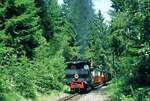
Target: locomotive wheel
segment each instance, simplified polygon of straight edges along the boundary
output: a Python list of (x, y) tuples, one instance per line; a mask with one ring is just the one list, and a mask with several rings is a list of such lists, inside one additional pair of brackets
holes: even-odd
[(91, 86), (87, 86), (85, 89), (85, 93), (89, 93), (92, 89), (92, 87)]
[(74, 91), (70, 91), (70, 94), (74, 94), (75, 92)]
[(87, 92), (89, 92), (93, 89), (92, 88), (90, 85), (87, 89)]
[(74, 90), (71, 89), (70, 92), (70, 94), (74, 94), (75, 93)]
[(91, 87), (92, 91), (95, 87), (95, 85), (92, 85)]

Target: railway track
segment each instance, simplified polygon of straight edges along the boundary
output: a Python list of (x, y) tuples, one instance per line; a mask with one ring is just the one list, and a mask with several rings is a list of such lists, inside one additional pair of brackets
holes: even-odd
[[(82, 96), (86, 94), (81, 94), (75, 93), (77, 94), (72, 94), (59, 99), (59, 100), (56, 101), (76, 101), (76, 99), (80, 98)], [(97, 86), (96, 85), (95, 89), (100, 88), (105, 84), (101, 84)], [(93, 90), (94, 90), (94, 89), (93, 88)], [(89, 92), (88, 91), (88, 93), (89, 93)]]
[(75, 98), (81, 96), (78, 94), (73, 94), (62, 98), (56, 101), (71, 101)]

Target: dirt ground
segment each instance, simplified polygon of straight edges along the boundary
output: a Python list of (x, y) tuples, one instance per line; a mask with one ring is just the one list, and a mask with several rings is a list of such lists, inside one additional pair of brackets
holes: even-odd
[(105, 89), (106, 91), (107, 86), (102, 86), (104, 87), (98, 87), (89, 93), (88, 94), (84, 94), (86, 95), (81, 97), (77, 100), (75, 101), (111, 101), (111, 100), (105, 93)]
[[(105, 94), (105, 89), (106, 91), (107, 86), (101, 86), (103, 87), (98, 87), (93, 90), (90, 92), (86, 94), (84, 94), (77, 99), (74, 100), (76, 101), (111, 101), (110, 97)], [(61, 98), (68, 95), (69, 94), (62, 94), (56, 97), (50, 98), (46, 100), (43, 101), (56, 101)]]

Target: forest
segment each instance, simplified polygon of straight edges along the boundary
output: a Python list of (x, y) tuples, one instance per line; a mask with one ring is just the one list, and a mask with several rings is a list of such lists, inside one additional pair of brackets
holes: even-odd
[(58, 5), (58, 0), (0, 0), (0, 101), (29, 101), (37, 101), (38, 94), (46, 95), (50, 94), (54, 91), (63, 92), (64, 88), (64, 69), (67, 61), (82, 59), (87, 60), (92, 60), (94, 65), (103, 68), (109, 67), (113, 78), (108, 86), (108, 91), (113, 101), (150, 101), (150, 29), (150, 0), (111, 0), (113, 10), (110, 10), (111, 22), (106, 23), (100, 10), (96, 14), (91, 0), (64, 0), (64, 4)]

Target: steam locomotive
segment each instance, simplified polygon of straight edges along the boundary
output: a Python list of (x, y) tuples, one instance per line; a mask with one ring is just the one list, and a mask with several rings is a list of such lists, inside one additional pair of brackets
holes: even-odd
[(84, 91), (88, 92), (89, 91), (96, 86), (104, 83), (110, 80), (111, 79), (110, 75), (111, 77), (110, 73), (95, 70), (92, 65), (91, 62), (87, 61), (70, 61), (72, 62), (67, 62), (67, 67), (65, 69), (65, 76), (66, 84), (69, 85), (71, 93), (78, 92), (86, 92)]

